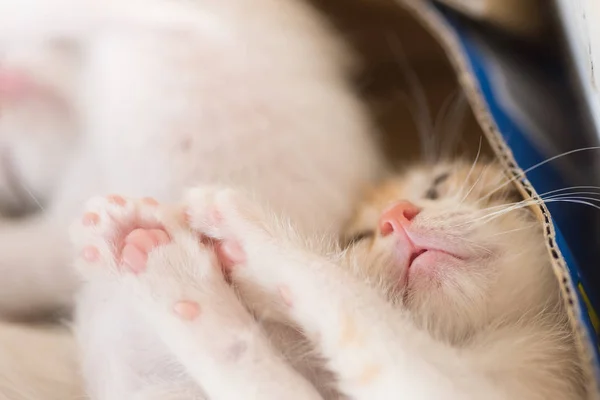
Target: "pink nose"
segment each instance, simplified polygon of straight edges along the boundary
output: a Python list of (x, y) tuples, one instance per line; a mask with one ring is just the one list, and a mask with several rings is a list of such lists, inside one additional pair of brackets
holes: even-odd
[(386, 236), (399, 230), (403, 230), (411, 224), (413, 219), (420, 213), (421, 209), (408, 201), (401, 201), (387, 208), (382, 214), (379, 221), (379, 228), (382, 236)]

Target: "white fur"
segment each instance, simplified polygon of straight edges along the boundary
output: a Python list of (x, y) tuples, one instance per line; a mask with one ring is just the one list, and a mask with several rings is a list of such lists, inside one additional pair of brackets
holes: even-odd
[[(91, 229), (77, 223), (72, 235), (82, 248), (93, 243), (100, 251), (102, 258), (98, 263), (78, 262), (81, 273), (89, 282), (89, 290), (84, 290), (77, 317), (78, 335), (82, 349), (84, 372), (88, 382), (89, 394), (93, 399), (144, 398), (147, 393), (154, 398), (156, 390), (172, 393), (180, 393), (194, 386), (196, 395), (181, 396), (182, 399), (200, 397), (203, 390), (210, 399), (238, 399), (241, 394), (248, 399), (281, 399), (316, 400), (320, 396), (305, 379), (298, 375), (274, 349), (262, 331), (225, 281), (212, 254), (199, 250), (197, 237), (187, 231), (173, 231), (173, 238), (182, 247), (173, 245), (157, 254), (152, 264), (155, 268), (141, 279), (119, 281), (120, 259), (114, 257), (111, 242), (119, 245), (125, 233), (136, 226), (149, 226), (160, 221), (153, 215), (154, 207), (131, 202), (125, 207), (110, 204), (100, 199), (90, 204), (87, 211), (99, 214), (103, 222)], [(180, 299), (201, 301), (202, 323), (191, 322), (187, 323), (173, 316), (170, 308)], [(173, 260), (188, 268), (171, 269)], [(131, 301), (131, 290), (140, 302)], [(108, 348), (106, 334), (112, 335)], [(165, 219), (166, 223), (173, 224), (173, 220)], [(181, 286), (182, 280), (190, 284)], [(99, 306), (100, 301), (109, 307)], [(147, 334), (154, 330), (158, 335)]]
[[(34, 94), (25, 100), (4, 99), (0, 128), (3, 167), (0, 171), (0, 202), (11, 210), (44, 208), (42, 213), (28, 218), (0, 223), (0, 284), (0, 314), (17, 317), (69, 306), (77, 283), (68, 265), (70, 256), (66, 227), (85, 199), (93, 195), (118, 192), (134, 196), (153, 196), (162, 201), (174, 200), (184, 187), (200, 183), (225, 182), (251, 188), (278, 210), (286, 211), (308, 231), (337, 231), (361, 186), (374, 176), (380, 164), (365, 112), (346, 83), (347, 59), (316, 14), (297, 1), (160, 1), (35, 0), (19, 3), (0, 1), (0, 44), (4, 44), (1, 68), (17, 68), (55, 91), (51, 99)], [(53, 68), (50, 72), (43, 67), (45, 59)]]
[[(262, 319), (259, 326), (215, 271), (209, 250), (172, 215), (160, 215), (132, 201), (122, 210), (101, 200), (88, 206), (103, 218), (96, 229), (77, 226), (73, 238), (78, 250), (92, 243), (102, 250), (100, 263), (78, 262), (86, 283), (80, 297), (76, 324), (86, 388), (92, 399), (178, 400), (236, 398), (337, 399), (343, 393), (354, 399), (578, 399), (580, 387), (571, 335), (546, 258), (540, 231), (495, 237), (530, 222), (522, 213), (507, 214), (493, 223), (453, 233), (456, 240), (493, 248), (497, 258), (448, 275), (449, 281), (416, 279), (405, 302), (389, 280), (392, 240), (376, 239), (366, 252), (360, 245), (334, 260), (301, 243), (289, 227), (277, 225), (252, 204), (227, 191), (202, 189), (186, 200), (196, 232), (241, 243), (248, 260), (231, 275), (245, 304)], [(18, 67), (55, 90), (51, 102), (43, 96), (4, 104), (0, 127), (4, 167), (0, 172), (0, 197), (8, 209), (20, 206), (28, 192), (43, 205), (44, 212), (26, 219), (0, 222), (0, 309), (5, 315), (19, 316), (70, 305), (78, 279), (70, 270), (66, 225), (90, 195), (118, 192), (133, 197), (153, 196), (162, 201), (175, 201), (184, 187), (214, 182), (245, 187), (294, 221), (302, 233), (337, 233), (361, 185), (373, 176), (379, 164), (364, 113), (345, 84), (345, 59), (315, 16), (299, 4), (280, 0), (168, 2), (30, 1), (18, 4), (2, 0), (0, 7), (0, 42), (4, 65)], [(174, 242), (151, 252), (146, 272), (137, 277), (123, 272), (110, 244), (122, 240), (122, 230), (159, 221), (164, 223)], [(444, 238), (460, 219), (482, 210), (474, 202), (448, 198), (436, 203), (421, 200), (430, 172), (417, 171), (405, 179), (401, 195), (431, 209), (420, 228)], [(55, 348), (68, 356), (54, 368), (40, 365), (40, 374), (55, 374), (60, 385), (52, 386), (32, 373), (0, 389), (31, 387), (31, 398), (67, 398), (81, 396), (69, 337), (59, 336)], [(202, 311), (199, 318), (187, 323), (176, 316), (172, 307), (179, 300), (198, 301)], [(41, 350), (52, 349), (53, 338), (41, 332), (42, 338), (24, 337), (18, 354), (42, 342)], [(360, 213), (362, 226), (374, 227), (381, 208)], [(39, 58), (52, 60), (53, 74), (39, 68)], [(52, 50), (56, 40), (68, 41), (66, 54)], [(218, 225), (209, 217), (215, 209), (223, 218)], [(516, 242), (528, 252), (510, 252)], [(45, 360), (61, 359), (55, 353)]]
[[(538, 251), (544, 247), (539, 230), (516, 234), (529, 251), (511, 257), (506, 247), (492, 248), (493, 255), (448, 272), (434, 287), (411, 287), (414, 298), (405, 304), (395, 300), (391, 282), (377, 272), (388, 262), (376, 266), (379, 249), (373, 247), (359, 259), (360, 247), (345, 255), (345, 262), (321, 255), (303, 244), (287, 224), (273, 222), (271, 215), (236, 191), (205, 186), (189, 192), (181, 208), (158, 207), (129, 199), (123, 207), (98, 197), (86, 209), (100, 217), (93, 228), (77, 221), (71, 235), (79, 250), (92, 246), (99, 250), (98, 260), (78, 258), (78, 267), (88, 283), (82, 293), (77, 324), (86, 375), (93, 399), (131, 398), (155, 399), (155, 393), (172, 393), (174, 399), (283, 399), (401, 399), (579, 399), (584, 394), (573, 341), (547, 262)], [(149, 251), (146, 269), (134, 275), (122, 264), (119, 252), (126, 235), (138, 226), (147, 229), (164, 227), (172, 240)], [(237, 243), (243, 250), (243, 260), (230, 274), (244, 302), (263, 323), (258, 323), (246, 311), (223, 278), (211, 247), (199, 243), (199, 234), (226, 243)], [(505, 228), (524, 227), (532, 218), (526, 213), (509, 213), (486, 225), (469, 225), (482, 243)], [(478, 193), (453, 211), (471, 221), (483, 195)], [(187, 320), (173, 308), (181, 300), (198, 304), (200, 313)], [(477, 302), (463, 303), (461, 297), (476, 289), (489, 292)], [(415, 185), (406, 191), (417, 196), (420, 170), (404, 180)], [(417, 293), (429, 294), (433, 307), (421, 302)], [(485, 188), (494, 187), (498, 170), (486, 180)], [(438, 204), (448, 218), (449, 196)], [(420, 220), (421, 227), (438, 212), (435, 208)], [(428, 283), (415, 275), (412, 285)], [(445, 309), (434, 303), (446, 297)], [(453, 281), (460, 292), (447, 291)], [(191, 232), (181, 213), (186, 210)], [(108, 357), (114, 362), (109, 367), (102, 362)], [(444, 312), (455, 316), (453, 321), (444, 318)], [(473, 274), (470, 268), (480, 268), (481, 274)], [(379, 275), (383, 282), (371, 285)], [(434, 221), (430, 228), (443, 226)], [(457, 182), (466, 182), (458, 173)], [(515, 272), (515, 262), (523, 271)], [(497, 299), (499, 292), (507, 299)]]
[[(64, 308), (70, 309), (79, 280), (70, 267), (72, 257), (66, 225), (79, 212), (83, 201), (93, 195), (119, 192), (134, 196), (153, 196), (162, 201), (174, 200), (184, 187), (199, 183), (229, 182), (253, 189), (276, 208), (290, 214), (308, 231), (337, 231), (362, 185), (373, 177), (380, 165), (366, 113), (347, 84), (348, 63), (345, 54), (318, 16), (299, 2), (274, 0), (121, 1), (37, 0), (17, 2), (2, 0), (0, 4), (0, 67), (24, 72), (51, 93), (33, 93), (25, 99), (0, 98), (0, 206), (9, 213), (36, 210), (36, 215), (0, 221), (0, 315), (19, 318)], [(66, 383), (63, 388), (47, 383), (48, 378), (25, 374), (0, 388), (0, 393), (11, 398), (9, 390), (31, 390), (26, 399), (70, 399), (75, 391), (79, 399), (79, 375), (60, 366), (66, 361), (49, 353), (46, 373)], [(28, 349), (36, 346), (37, 338), (24, 337), (14, 352), (26, 356)], [(108, 338), (119, 317), (100, 313), (108, 318), (102, 331)], [(125, 355), (128, 349), (116, 345), (110, 351)], [(167, 399), (153, 388), (151, 398)], [(3, 374), (10, 375), (12, 365)]]

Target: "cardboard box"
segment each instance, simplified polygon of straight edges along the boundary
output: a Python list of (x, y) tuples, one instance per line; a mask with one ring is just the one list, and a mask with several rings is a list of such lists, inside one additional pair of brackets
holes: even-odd
[[(540, 194), (593, 179), (596, 174), (595, 162), (599, 154), (589, 154), (592, 150), (579, 150), (585, 127), (577, 125), (579, 115), (570, 96), (568, 76), (559, 64), (555, 65), (552, 58), (545, 58), (529, 48), (519, 50), (519, 46), (524, 46), (523, 41), (497, 40), (500, 35), (486, 33), (486, 29), (462, 19), (459, 14), (476, 15), (463, 8), (458, 14), (437, 3), (423, 0), (396, 0), (397, 4), (410, 12), (439, 42), (451, 63), (476, 118), (493, 151), (525, 198), (540, 199)], [(599, 323), (593, 304), (597, 305), (597, 277), (595, 273), (596, 258), (588, 252), (597, 243), (591, 242), (596, 237), (582, 231), (594, 228), (595, 221), (587, 209), (542, 203), (531, 207), (544, 229), (548, 253), (577, 337), (578, 349), (586, 375), (589, 379), (589, 398), (600, 398), (599, 377), (600, 379), (598, 336)], [(493, 27), (505, 30), (508, 35), (523, 35), (524, 30), (514, 29), (515, 25), (499, 23)], [(579, 157), (552, 157), (563, 152), (571, 149)], [(497, 3), (497, 1), (462, 1), (469, 4)], [(480, 13), (478, 20), (489, 21), (484, 15)], [(527, 31), (527, 36), (532, 37), (532, 31)], [(592, 65), (596, 56), (591, 54)], [(446, 4), (458, 1), (441, 1)]]

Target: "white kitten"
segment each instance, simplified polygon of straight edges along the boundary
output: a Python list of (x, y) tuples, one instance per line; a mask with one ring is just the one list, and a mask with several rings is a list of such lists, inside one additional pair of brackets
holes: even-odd
[[(345, 233), (352, 243), (347, 252), (329, 258), (302, 242), (286, 223), (282, 224), (235, 190), (204, 187), (190, 191), (182, 206), (165, 207), (150, 199), (140, 201), (116, 196), (91, 200), (82, 219), (74, 224), (72, 237), (79, 251), (78, 268), (89, 283), (83, 289), (77, 322), (87, 384), (93, 399), (133, 398), (138, 399), (336, 399), (345, 396), (356, 400), (387, 399), (583, 399), (584, 388), (573, 337), (545, 248), (540, 227), (528, 209), (519, 206), (517, 193), (498, 166), (491, 164), (442, 164), (412, 169), (369, 193)], [(244, 304), (265, 322), (259, 324), (238, 299), (228, 281), (235, 283)]]
[(36, 207), (39, 201), (44, 211), (25, 219), (0, 222), (0, 313), (13, 318), (69, 306), (77, 284), (70, 268), (66, 226), (85, 199), (96, 194), (118, 192), (133, 196), (153, 196), (162, 201), (174, 200), (184, 187), (200, 183), (222, 182), (250, 187), (277, 210), (285, 211), (308, 231), (338, 231), (362, 185), (374, 176), (381, 164), (365, 111), (346, 84), (347, 58), (317, 15), (298, 1), (266, 0), (123, 1), (77, 0), (35, 0), (16, 2), (1, 0), (0, 5), (0, 87), (2, 114), (0, 118), (0, 203), (13, 212)]

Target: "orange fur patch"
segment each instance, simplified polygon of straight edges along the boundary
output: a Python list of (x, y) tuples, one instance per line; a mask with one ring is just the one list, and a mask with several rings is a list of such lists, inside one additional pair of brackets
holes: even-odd
[(363, 385), (367, 385), (369, 384), (379, 376), (380, 376), (381, 372), (381, 368), (380, 366), (371, 364), (364, 368), (358, 379), (359, 384)]
[(346, 314), (345, 314), (342, 321), (340, 338), (339, 342), (340, 346), (344, 347), (352, 345), (352, 344), (361, 346), (362, 342), (362, 338), (359, 333), (355, 322), (353, 318)]

